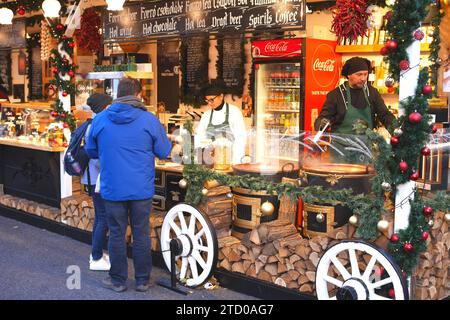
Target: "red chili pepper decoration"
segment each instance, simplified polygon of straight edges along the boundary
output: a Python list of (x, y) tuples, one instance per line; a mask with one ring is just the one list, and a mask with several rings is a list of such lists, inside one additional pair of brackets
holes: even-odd
[(338, 43), (343, 39), (347, 39), (355, 43), (359, 36), (367, 36), (367, 22), (369, 15), (366, 11), (368, 6), (367, 0), (337, 0), (336, 5), (331, 8), (333, 15), (333, 21), (331, 29), (337, 36)]

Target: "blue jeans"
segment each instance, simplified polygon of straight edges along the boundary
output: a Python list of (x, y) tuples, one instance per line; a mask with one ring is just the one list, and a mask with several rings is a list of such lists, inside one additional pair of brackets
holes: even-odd
[[(99, 193), (92, 192), (92, 196), (95, 212), (93, 229), (92, 234), (92, 258), (95, 260), (99, 260), (103, 255), (103, 249), (105, 248), (107, 241), (108, 224), (107, 219), (107, 215), (105, 207), (105, 203), (103, 199)], [(92, 186), (92, 190), (95, 190), (95, 186), (96, 185)]]
[(131, 228), (133, 240), (132, 247), (132, 251), (135, 274), (136, 285), (148, 284), (152, 267), (151, 248), (149, 229), (149, 219), (152, 203), (152, 199), (146, 200), (138, 200), (118, 202), (105, 200), (105, 206), (107, 211), (108, 223), (110, 229), (109, 242), (109, 251), (111, 266), (109, 273), (111, 280), (114, 285), (124, 285), (128, 277), (128, 272), (127, 249), (125, 236), (127, 226), (129, 220)]

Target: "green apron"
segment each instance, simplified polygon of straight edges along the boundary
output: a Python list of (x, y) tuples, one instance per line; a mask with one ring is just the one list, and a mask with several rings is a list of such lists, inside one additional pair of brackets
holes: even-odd
[(211, 140), (214, 141), (216, 137), (220, 134), (224, 137), (231, 139), (231, 141), (234, 141), (234, 138), (231, 132), (231, 128), (229, 124), (229, 106), (227, 102), (224, 107), (226, 107), (225, 121), (222, 124), (214, 125), (212, 123), (213, 114), (214, 110), (211, 111), (211, 113), (208, 125), (206, 131), (206, 137)]
[[(373, 129), (373, 124), (371, 112), (371, 105), (366, 91), (364, 88), (363, 90), (366, 103), (366, 107), (362, 109), (355, 108), (352, 104), (350, 89), (347, 83), (345, 84), (346, 92), (346, 98), (345, 102), (346, 108), (346, 114), (342, 123), (333, 133), (345, 135), (361, 135), (365, 133), (365, 127)], [(364, 158), (354, 152), (345, 151), (344, 148), (349, 146), (336, 139), (334, 139), (333, 145), (346, 155), (343, 156), (331, 148), (330, 148), (332, 160), (333, 162), (356, 163), (363, 162)], [(355, 131), (355, 127), (357, 127), (359, 122), (361, 132)]]

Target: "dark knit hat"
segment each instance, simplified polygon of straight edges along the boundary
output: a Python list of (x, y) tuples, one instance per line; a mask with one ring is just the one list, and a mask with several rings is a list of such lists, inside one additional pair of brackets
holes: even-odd
[(204, 96), (215, 96), (226, 93), (225, 90), (226, 90), (223, 81), (222, 81), (215, 79), (211, 81), (211, 83), (202, 91), (204, 92)]
[(368, 59), (360, 57), (353, 57), (345, 62), (344, 66), (343, 66), (341, 74), (346, 77), (347, 77), (352, 74), (361, 71), (369, 71), (371, 66), (371, 62)]
[(87, 100), (87, 104), (91, 109), (93, 112), (97, 114), (103, 111), (106, 107), (112, 103), (113, 98), (109, 95), (101, 93), (93, 93)]

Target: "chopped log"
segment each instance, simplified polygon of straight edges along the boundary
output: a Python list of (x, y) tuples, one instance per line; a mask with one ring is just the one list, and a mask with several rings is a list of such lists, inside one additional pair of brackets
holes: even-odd
[(279, 248), (278, 253), (281, 258), (285, 258), (289, 256), (290, 254), (290, 250), (285, 247), (280, 247), (280, 250)]
[(227, 257), (230, 262), (236, 262), (241, 260), (241, 254), (236, 250), (232, 249), (229, 254), (228, 257)]
[(429, 295), (431, 300), (435, 300), (437, 297), (437, 290), (435, 286), (431, 286), (428, 290)]
[(218, 242), (219, 248), (228, 247), (236, 243), (240, 243), (239, 239), (236, 238), (232, 236), (227, 236), (229, 237), (225, 237), (218, 239)]
[(268, 241), (273, 241), (277, 239), (284, 238), (290, 235), (298, 233), (297, 232), (297, 230), (294, 225), (290, 224), (287, 225), (283, 226), (281, 226), (269, 227), (269, 230), (267, 238)]
[(302, 260), (298, 261), (294, 264), (294, 269), (298, 271), (299, 273), (304, 274), (306, 269), (306, 265), (305, 261), (300, 261)]
[(264, 281), (271, 282), (272, 282), (272, 278), (270, 274), (267, 271), (263, 270), (259, 270), (261, 271), (257, 274), (257, 278)]
[(264, 264), (268, 263), (267, 262), (268, 256), (266, 255), (260, 254), (257, 259), (258, 260), (262, 262)]
[(247, 260), (242, 262), (244, 273), (246, 273), (246, 272), (253, 263), (250, 261)]
[(299, 291), (305, 293), (309, 293), (313, 292), (312, 286), (308, 284), (302, 284), (304, 285), (300, 286)]
[(272, 243), (268, 243), (263, 247), (262, 252), (262, 254), (270, 256), (274, 255), (278, 252), (277, 251)]
[(278, 267), (277, 270), (278, 274), (281, 274), (287, 272), (287, 268), (286, 265), (280, 262), (278, 262), (277, 267)]
[(287, 284), (287, 288), (292, 289), (297, 289), (298, 287), (298, 285), (296, 281), (292, 281)]
[(296, 233), (279, 240), (280, 246), (280, 247), (284, 247), (287, 246), (290, 248), (294, 248), (299, 245), (301, 245), (305, 243), (305, 239), (302, 238), (298, 232)]
[(268, 231), (268, 227), (266, 223), (262, 224), (260, 224), (257, 228), (258, 237), (259, 241), (259, 243), (257, 243), (253, 242), (256, 244), (261, 244), (266, 243), (267, 239)]
[(297, 282), (300, 286), (304, 284), (309, 282), (310, 280), (304, 275), (300, 275), (298, 279), (297, 278)]
[(309, 257), (309, 259), (316, 268), (319, 262), (319, 256), (317, 252), (312, 252)]
[(312, 250), (316, 252), (320, 253), (322, 250), (321, 246), (313, 240), (310, 240), (309, 244)]
[(300, 245), (296, 247), (295, 253), (301, 257), (304, 260), (308, 259), (309, 253), (311, 252), (311, 248), (310, 247), (302, 246), (304, 245)]
[[(253, 254), (249, 253), (245, 253), (240, 257), (245, 261), (250, 261), (251, 263), (255, 262), (255, 256), (254, 258)], [(220, 260), (220, 257), (219, 258)]]
[(232, 264), (231, 270), (232, 272), (245, 273), (245, 272), (242, 262), (236, 262)]
[(261, 242), (258, 230), (257, 229), (253, 229), (250, 233), (246, 233), (249, 234), (249, 240), (253, 243), (260, 246)]
[(428, 288), (420, 287), (421, 288), (416, 288), (415, 293), (416, 299), (421, 300), (425, 300), (427, 299), (429, 295), (428, 294)]
[(306, 273), (306, 277), (307, 277), (309, 281), (314, 282), (315, 282), (316, 272), (314, 271), (307, 271)]
[(257, 275), (255, 265), (252, 264), (247, 270), (246, 273), (247, 276), (252, 277), (256, 277), (256, 273)]
[(259, 274), (260, 270), (264, 267), (265, 263), (262, 262), (257, 260), (255, 263), (255, 270), (256, 274)]
[(231, 270), (231, 266), (228, 260), (226, 259), (225, 259), (221, 261), (219, 265), (222, 268), (229, 271)]
[(269, 263), (265, 265), (264, 270), (268, 272), (269, 274), (273, 276), (278, 275), (278, 268), (277, 263)]
[(269, 256), (267, 260), (267, 263), (278, 263), (279, 261), (277, 257), (275, 256)]
[(262, 250), (263, 249), (259, 246), (252, 246), (251, 248), (251, 252), (252, 251), (255, 258), (257, 258), (260, 254)]
[(289, 270), (288, 273), (292, 280), (296, 281), (300, 275), (300, 274), (301, 273), (296, 270)]
[(274, 283), (277, 285), (284, 287), (288, 286), (287, 285), (285, 281), (280, 277), (278, 277), (275, 281)]
[(293, 264), (301, 259), (300, 256), (296, 255), (298, 254), (294, 254), (289, 257), (289, 261), (293, 266)]
[(290, 270), (294, 270), (295, 269), (293, 264), (290, 262), (288, 258), (285, 259), (285, 264), (288, 271)]
[(280, 199), (280, 204), (278, 214), (278, 219), (281, 219), (289, 221), (290, 223), (294, 225), (296, 224), (297, 202), (298, 201), (292, 201), (289, 196), (282, 196)]

